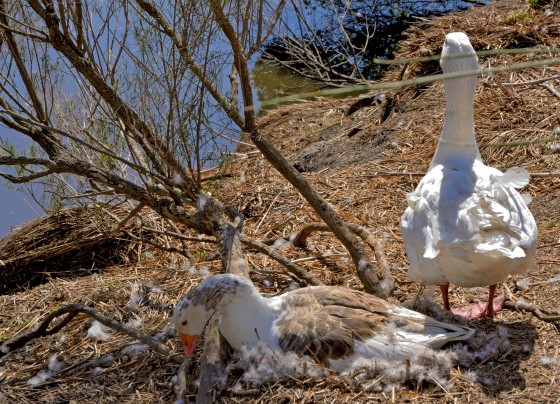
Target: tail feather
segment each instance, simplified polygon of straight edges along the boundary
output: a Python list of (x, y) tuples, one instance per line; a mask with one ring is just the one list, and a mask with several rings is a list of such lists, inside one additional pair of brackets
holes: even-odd
[(529, 172), (525, 169), (520, 167), (514, 167), (509, 169), (501, 176), (497, 179), (497, 183), (504, 185), (508, 184), (512, 186), (517, 189), (520, 189), (524, 187), (528, 184), (530, 180), (530, 176)]
[(405, 340), (426, 345), (432, 348), (439, 348), (448, 342), (466, 340), (473, 336), (475, 330), (466, 326), (439, 321), (431, 317), (409, 309), (399, 307), (394, 313), (416, 325), (409, 328), (399, 329), (398, 335)]

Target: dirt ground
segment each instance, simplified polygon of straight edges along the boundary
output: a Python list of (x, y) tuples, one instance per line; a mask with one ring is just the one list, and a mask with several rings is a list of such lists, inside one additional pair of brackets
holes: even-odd
[[(525, 192), (532, 197), (531, 209), (539, 227), (538, 253), (533, 267), (524, 275), (508, 278), (497, 291), (507, 293), (511, 305), (492, 320), (468, 320), (468, 324), (484, 333), (500, 335), (499, 347), (476, 363), (451, 366), (446, 385), (431, 382), (415, 383), (407, 382), (377, 391), (349, 377), (332, 374), (322, 377), (290, 378), (256, 387), (245, 384), (236, 389), (241, 376), (233, 371), (217, 402), (343, 403), (374, 402), (559, 402), (560, 393), (560, 321), (552, 317), (541, 320), (536, 315), (556, 312), (560, 306), (560, 137), (560, 80), (538, 81), (560, 75), (559, 66), (541, 67), (480, 76), (475, 101), (475, 124), (484, 162), (504, 171), (511, 166), (525, 167), (533, 176)], [(413, 299), (420, 286), (408, 281), (406, 260), (398, 223), (405, 206), (405, 195), (415, 187), (430, 162), (440, 134), (444, 115), (443, 83), (439, 82), (370, 94), (372, 104), (347, 115), (356, 98), (304, 101), (275, 109), (260, 119), (261, 128), (346, 220), (366, 226), (381, 241), (396, 283), (395, 300), (403, 303)], [(182, 353), (177, 338), (161, 339), (175, 354), (167, 356), (138, 347), (137, 341), (111, 330), (109, 341), (95, 341), (87, 335), (91, 325), (91, 318), (80, 315), (58, 333), (31, 341), (26, 346), (0, 358), (0, 402), (66, 402), (77, 403), (120, 402), (174, 402), (174, 380)], [(161, 252), (139, 243), (130, 262), (82, 277), (54, 279), (33, 288), (0, 296), (0, 338), (8, 339), (34, 328), (46, 314), (66, 303), (92, 304), (101, 314), (134, 327), (141, 333), (154, 335), (170, 325), (169, 312), (178, 298), (210, 272), (218, 271), (219, 265), (212, 243), (192, 243), (193, 261), (176, 254)], [(520, 1), (499, 1), (491, 5), (419, 22), (399, 45), (398, 58), (440, 54), (445, 33), (453, 31), (466, 31), (476, 50), (539, 47), (560, 48), (560, 8), (553, 3), (536, 11)], [(277, 240), (288, 237), (318, 218), (304, 200), (251, 147), (239, 150), (244, 156), (224, 169), (234, 176), (209, 184), (209, 190), (229, 203), (241, 207), (246, 217), (244, 233), (256, 240)], [(279, 251), (327, 284), (362, 289), (348, 254), (332, 234), (324, 232), (312, 234), (305, 249), (277, 242)], [(252, 279), (263, 293), (279, 293), (295, 282), (280, 265), (267, 256), (247, 250)], [(394, 67), (382, 79), (387, 82), (438, 73), (437, 61)], [(555, 54), (531, 54), (480, 56), (480, 67), (497, 67), (553, 58)], [(486, 295), (486, 289), (450, 288), (451, 304), (458, 308)], [(187, 374), (188, 399), (194, 399), (199, 366), (195, 358)], [(532, 308), (532, 312), (518, 309), (522, 306)]]

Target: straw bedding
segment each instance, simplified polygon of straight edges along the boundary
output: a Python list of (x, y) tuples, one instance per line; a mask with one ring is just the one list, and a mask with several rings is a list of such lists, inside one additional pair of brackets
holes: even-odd
[(90, 273), (135, 258), (133, 240), (125, 234), (125, 229), (139, 234), (140, 228), (135, 221), (128, 222), (118, 234), (106, 232), (127, 215), (125, 208), (110, 208), (111, 214), (101, 209), (91, 209), (73, 208), (63, 210), (32, 221), (14, 230), (0, 241), (0, 294), (21, 288), (33, 286), (52, 278)]
[[(366, 226), (382, 242), (396, 282), (395, 299), (403, 303), (414, 298), (419, 286), (409, 281), (406, 274), (407, 263), (399, 230), (399, 219), (405, 207), (405, 194), (413, 189), (427, 168), (438, 141), (444, 114), (442, 82), (389, 91), (384, 95), (395, 104), (387, 117), (381, 103), (344, 115), (356, 99), (321, 99), (280, 107), (261, 118), (260, 126), (291, 161), (305, 161), (304, 173), (345, 220)], [(242, 383), (240, 374), (233, 372), (226, 383), (228, 387), (215, 400), (222, 402), (358, 402), (387, 401), (458, 402), (495, 400), (521, 402), (556, 401), (560, 394), (559, 384), (554, 382), (560, 370), (558, 322), (538, 320), (532, 313), (515, 310), (513, 303), (493, 320), (469, 320), (470, 325), (489, 335), (498, 335), (498, 346), (475, 364), (451, 367), (448, 384), (405, 382), (388, 390), (374, 391), (353, 377), (334, 376), (289, 378), (255, 387)], [(475, 119), (482, 156), (486, 163), (502, 170), (518, 165), (535, 174), (525, 191), (534, 199), (530, 206), (540, 230), (536, 264), (524, 275), (508, 279), (500, 287), (518, 307), (534, 305), (543, 312), (556, 310), (560, 304), (560, 189), (558, 139), (555, 129), (560, 126), (560, 100), (551, 89), (560, 88), (557, 80), (530, 84), (533, 80), (560, 75), (560, 67), (552, 66), (480, 77), (475, 103)], [(170, 402), (175, 399), (174, 382), (182, 349), (174, 337), (161, 339), (175, 354), (170, 358), (150, 350), (122, 349), (138, 341), (112, 331), (109, 341), (94, 341), (86, 336), (92, 320), (81, 314), (57, 334), (34, 340), (20, 350), (0, 358), (0, 402)], [(140, 242), (134, 247), (139, 260), (106, 268), (100, 273), (83, 277), (59, 278), (27, 290), (0, 296), (0, 338), (8, 338), (32, 329), (47, 313), (65, 303), (76, 302), (93, 305), (103, 315), (136, 326), (141, 333), (154, 335), (170, 325), (169, 311), (179, 297), (208, 273), (220, 270), (212, 243), (191, 244), (191, 261), (177, 254), (159, 252)], [(560, 8), (533, 10), (520, 2), (510, 1), (432, 19), (410, 29), (400, 45), (398, 57), (410, 57), (440, 52), (444, 34), (454, 29), (467, 32), (476, 50), (527, 46), (560, 47)], [(208, 191), (243, 209), (246, 214), (245, 234), (259, 240), (287, 238), (318, 218), (301, 197), (257, 154), (249, 154), (247, 158), (230, 164), (227, 169), (234, 177), (212, 183)], [(350, 259), (341, 244), (327, 231), (312, 234), (305, 248), (296, 248), (285, 242), (276, 242), (275, 249), (326, 283), (361, 289)], [(273, 259), (246, 249), (252, 279), (263, 293), (279, 293), (295, 282)], [(398, 66), (387, 73), (386, 80), (436, 73), (437, 63), (408, 65), (404, 74)], [(481, 57), (481, 66), (505, 66), (516, 62), (543, 59), (551, 55), (526, 55)], [(486, 290), (452, 288), (450, 300), (458, 308), (486, 295)], [(42, 370), (49, 370), (49, 357), (63, 363), (50, 378), (33, 386), (28, 381)], [(195, 358), (187, 373), (187, 399), (194, 399), (199, 366)], [(484, 350), (493, 344), (483, 340), (473, 349)]]

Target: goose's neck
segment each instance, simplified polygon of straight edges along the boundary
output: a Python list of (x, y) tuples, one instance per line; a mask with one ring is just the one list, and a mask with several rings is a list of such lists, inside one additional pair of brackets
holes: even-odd
[(452, 144), (450, 143), (470, 145), (476, 144), (473, 111), (472, 106), (464, 111), (458, 112), (446, 111), (444, 124), (441, 137), (443, 143)]
[(221, 333), (231, 346), (238, 349), (243, 345), (251, 345), (261, 341), (265, 342), (271, 345), (276, 345), (271, 336), (271, 328), (278, 315), (277, 307), (276, 309), (270, 299), (263, 297), (255, 288), (234, 294), (229, 302), (222, 307), (220, 329)]
[(453, 155), (459, 155), (465, 157), (480, 158), (475, 136), (474, 115), (474, 98), (476, 86), (476, 76), (468, 76), (459, 78), (444, 80), (446, 105), (445, 119), (441, 137), (436, 152), (432, 161), (432, 165), (441, 163), (443, 159), (453, 157)]

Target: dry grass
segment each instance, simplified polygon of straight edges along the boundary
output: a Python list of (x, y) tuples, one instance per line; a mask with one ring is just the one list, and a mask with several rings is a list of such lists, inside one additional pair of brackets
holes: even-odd
[[(139, 236), (141, 228), (136, 221), (126, 221), (121, 228), (123, 232), (116, 235), (108, 230), (127, 217), (127, 212), (124, 208), (114, 207), (109, 210), (103, 209), (85, 209), (79, 208), (65, 209), (42, 218), (35, 219), (14, 230), (0, 241), (0, 293), (6, 293), (11, 291), (34, 286), (52, 278), (85, 274), (111, 266), (136, 259), (134, 252), (137, 249), (132, 237), (127, 235), (124, 231), (132, 232)], [(142, 214), (146, 219), (154, 215), (146, 212)]]
[[(442, 83), (387, 92), (387, 97), (396, 103), (388, 118), (382, 122), (382, 105), (362, 109), (347, 118), (343, 115), (355, 99), (336, 100), (324, 99), (281, 107), (261, 118), (260, 125), (287, 157), (294, 161), (306, 157), (307, 176), (344, 219), (367, 226), (382, 241), (397, 284), (395, 299), (404, 303), (416, 293), (418, 286), (407, 279), (407, 264), (398, 223), (405, 206), (405, 194), (414, 188), (421, 177), (397, 173), (425, 173), (439, 137), (444, 115)], [(216, 399), (225, 402), (359, 402), (383, 401), (462, 402), (478, 401), (553, 402), (560, 398), (560, 387), (555, 381), (560, 371), (560, 338), (556, 325), (542, 322), (528, 313), (505, 310), (494, 320), (468, 321), (479, 330), (492, 331), (499, 326), (506, 328), (512, 349), (467, 369), (458, 367), (451, 370), (452, 387), (444, 389), (433, 384), (403, 386), (387, 393), (365, 391), (351, 380), (332, 375), (321, 379), (298, 379), (240, 392), (229, 389)], [(135, 358), (121, 352), (124, 346), (135, 342), (113, 332), (111, 341), (93, 342), (86, 336), (91, 320), (84, 316), (74, 321), (59, 334), (36, 340), (24, 348), (0, 359), (0, 398), (12, 402), (169, 402), (176, 398), (171, 381), (178, 368), (176, 362), (148, 350)], [(46, 314), (65, 302), (93, 303), (98, 311), (122, 322), (141, 317), (140, 331), (153, 335), (169, 324), (168, 311), (180, 296), (201, 279), (203, 266), (217, 271), (219, 261), (205, 261), (214, 254), (212, 245), (192, 245), (192, 263), (177, 254), (155, 252), (140, 242), (139, 263), (112, 267), (98, 274), (74, 279), (58, 279), (26, 291), (0, 296), (0, 337), (10, 337), (31, 329)], [(486, 163), (503, 170), (520, 165), (536, 175), (559, 171), (560, 155), (551, 148), (552, 142), (538, 143), (552, 136), (560, 123), (560, 100), (541, 85), (502, 86), (560, 74), (558, 66), (480, 77), (475, 103), (475, 119), (482, 155)], [(439, 53), (445, 33), (454, 30), (467, 31), (476, 50), (530, 46), (560, 47), (560, 9), (549, 16), (516, 2), (501, 2), (497, 5), (441, 17), (412, 28), (399, 50), (401, 57), (418, 56), (420, 52)], [(230, 165), (234, 178), (213, 183), (211, 190), (233, 205), (239, 203), (246, 216), (245, 233), (258, 240), (287, 237), (318, 218), (305, 202), (258, 154), (248, 158)], [(535, 176), (526, 190), (533, 198), (532, 207), (540, 232), (536, 265), (525, 275), (508, 279), (501, 287), (515, 300), (522, 299), (546, 309), (556, 309), (560, 303), (560, 260), (559, 247), (560, 221), (560, 180), (558, 176)], [(328, 232), (311, 235), (307, 248), (279, 247), (279, 251), (328, 284), (361, 288), (350, 259), (341, 244)], [(273, 259), (247, 250), (253, 281), (266, 293), (279, 293), (293, 281)], [(67, 367), (39, 386), (31, 386), (27, 383), (57, 353)], [(485, 290), (451, 288), (451, 302), (457, 308), (485, 295)], [(538, 59), (544, 55), (481, 57), (480, 64), (497, 66)], [(130, 297), (143, 281), (153, 285), (144, 304), (136, 311), (129, 306)], [(435, 73), (437, 64), (409, 65), (404, 77)], [(110, 355), (115, 359), (94, 376), (92, 359)], [(186, 380), (189, 384), (197, 378), (197, 366), (194, 362)], [(165, 343), (180, 355), (179, 343), (172, 338)], [(491, 144), (517, 141), (522, 144), (498, 148)], [(467, 374), (476, 370), (481, 376), (476, 382)], [(388, 73), (387, 79), (393, 79), (401, 72), (397, 69)], [(237, 382), (238, 374), (230, 377), (230, 387)], [(187, 393), (194, 395), (197, 388), (191, 384)]]

